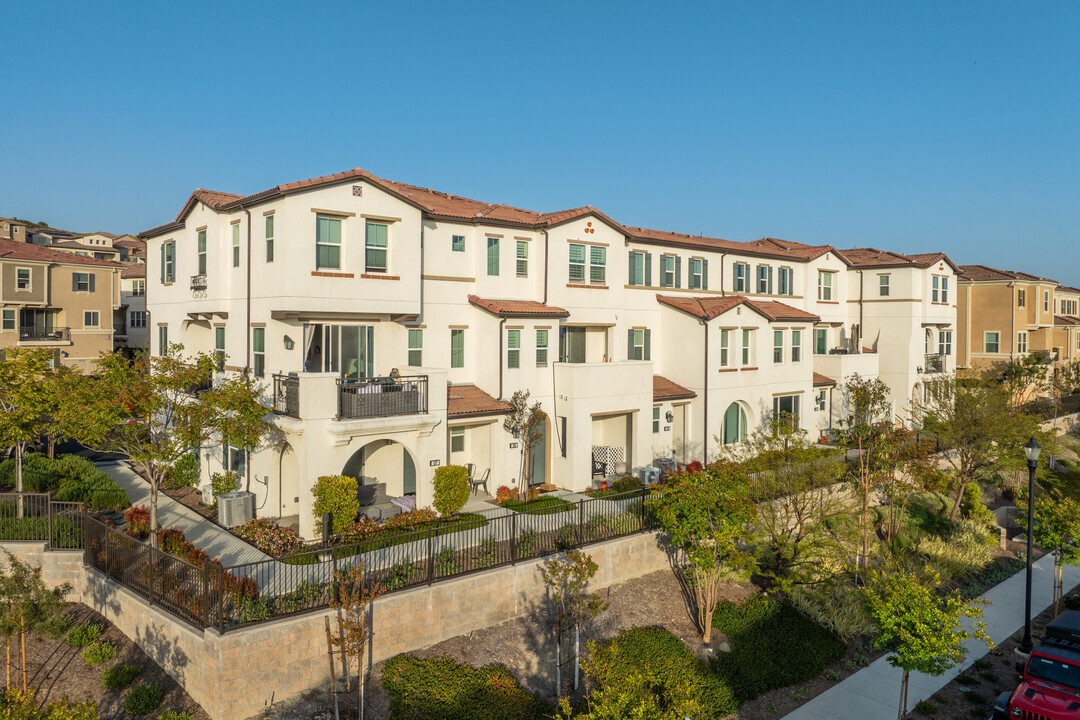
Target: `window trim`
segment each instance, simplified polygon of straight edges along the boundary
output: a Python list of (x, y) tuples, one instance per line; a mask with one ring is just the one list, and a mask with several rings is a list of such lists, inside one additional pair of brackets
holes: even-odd
[[(536, 342), (536, 363), (537, 367), (546, 367), (548, 364), (548, 355), (550, 339), (549, 329), (545, 328), (538, 328), (535, 330)], [(540, 341), (542, 336), (543, 342)]]
[[(100, 328), (101, 326), (100, 311), (96, 310), (83, 310), (83, 328)], [(91, 318), (90, 322), (86, 319), (89, 317)]]
[[(450, 369), (460, 369), (465, 367), (465, 328), (450, 328)], [(455, 365), (455, 355), (454, 340), (455, 336), (460, 338), (459, 358)]]
[(730, 336), (731, 330), (727, 329), (720, 329), (720, 367), (728, 367), (730, 359)]
[(515, 263), (516, 277), (523, 278), (528, 276), (529, 241), (516, 240), (515, 257)]
[[(451, 252), (459, 252), (463, 253), (466, 252), (466, 239), (464, 235), (452, 235), (451, 244)], [(460, 240), (460, 247), (458, 247), (459, 242)]]
[(878, 274), (879, 282), (879, 297), (890, 297), (891, 293), (891, 274)]
[[(252, 327), (252, 368), (254, 377), (259, 378), (263, 378), (265, 374), (265, 327)], [(262, 347), (261, 351), (259, 348), (260, 344)]]
[(506, 332), (506, 369), (520, 369), (521, 337), (522, 332), (520, 328), (508, 328)]
[[(364, 263), (365, 273), (374, 274), (385, 274), (389, 272), (389, 255), (390, 223), (373, 219), (365, 218), (364, 238)], [(376, 245), (372, 243), (371, 232), (373, 228), (380, 228), (384, 229), (383, 245), (377, 245), (379, 238), (375, 238)], [(382, 253), (383, 261), (382, 266), (370, 264), (370, 253)]]
[(231, 228), (232, 240), (231, 244), (232, 248), (232, 268), (239, 268), (240, 264), (240, 220), (231, 223)]
[(269, 263), (274, 261), (275, 214), (272, 211), (264, 215), (265, 260), (265, 262)]
[[(1000, 354), (1000, 339), (1001, 335), (1000, 331), (984, 331), (984, 337), (983, 350), (984, 354)], [(988, 349), (990, 344), (988, 340), (991, 335), (995, 336), (994, 347), (992, 351)]]
[[(423, 357), (423, 328), (407, 328), (407, 363), (409, 367), (422, 367)], [(413, 340), (415, 336), (419, 340), (418, 344), (414, 346)], [(418, 353), (416, 362), (413, 362), (413, 353)]]
[(487, 276), (492, 277), (499, 277), (501, 269), (501, 260), (500, 237), (486, 235), (486, 254)]
[(833, 290), (834, 290), (833, 279), (834, 271), (822, 270), (818, 269), (817, 297), (818, 301), (825, 302), (835, 302)]
[(1022, 353), (1024, 354), (1028, 353), (1029, 341), (1028, 331), (1017, 331), (1016, 342), (1016, 350), (1018, 354)]
[(661, 406), (659, 405), (654, 405), (652, 413), (652, 433), (657, 434), (660, 432)]
[[(450, 429), (449, 445), (450, 445), (449, 451), (452, 453), (458, 453), (465, 452), (465, 448), (466, 428), (462, 427), (454, 427)], [(460, 446), (455, 449), (455, 441), (460, 440)]]
[(791, 363), (801, 363), (802, 352), (802, 329), (791, 329), (791, 342), (790, 346), (791, 350)]
[(17, 322), (18, 316), (15, 308), (4, 308), (0, 314), (0, 330), (17, 330)]
[[(28, 267), (16, 267), (16, 291), (25, 292), (33, 292), (33, 277), (32, 268)], [(26, 276), (25, 287), (22, 286), (22, 281), (18, 275), (24, 271), (26, 272)]]
[(749, 292), (750, 274), (750, 264), (743, 262), (735, 262), (733, 265), (733, 292), (740, 292), (744, 293)]
[(742, 340), (740, 357), (741, 361), (741, 367), (753, 367), (753, 348), (754, 334), (752, 330), (744, 328), (741, 334), (741, 340)]
[(781, 364), (784, 360), (785, 336), (785, 330), (773, 330), (773, 364)]
[[(320, 213), (316, 213), (315, 218), (316, 225), (315, 240), (316, 257), (315, 262), (316, 270), (339, 271), (343, 269), (342, 250), (344, 243), (344, 217)], [(338, 238), (336, 243), (328, 241), (320, 241), (319, 234), (319, 224), (322, 219), (332, 224), (325, 225), (328, 230), (333, 227), (332, 223), (337, 223), (338, 233)], [(337, 264), (329, 264), (329, 256), (333, 248), (337, 248)], [(320, 252), (321, 248), (327, 248), (327, 264), (320, 264)]]

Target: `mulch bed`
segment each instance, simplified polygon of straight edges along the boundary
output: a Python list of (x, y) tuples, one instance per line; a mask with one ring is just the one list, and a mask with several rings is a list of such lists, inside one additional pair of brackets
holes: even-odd
[[(133, 683), (155, 683), (164, 691), (163, 703), (146, 718), (156, 718), (158, 714), (166, 710), (180, 711), (193, 710), (195, 720), (209, 720), (209, 716), (173, 679), (118, 629), (89, 607), (71, 602), (67, 610), (76, 617), (76, 624), (91, 623), (101, 624), (104, 628), (98, 640), (108, 641), (117, 648), (116, 656), (104, 665), (90, 666), (82, 658), (83, 649), (69, 646), (62, 637), (58, 642), (46, 636), (32, 635), (27, 636), (27, 662), (29, 673), (28, 684), (31, 689), (36, 689), (36, 699), (43, 704), (64, 698), (73, 701), (92, 701), (97, 703), (101, 720), (132, 718), (122, 707), (126, 690), (106, 690), (101, 687), (102, 674), (105, 669), (118, 664), (137, 664), (143, 668)], [(12, 646), (12, 661), (17, 666), (20, 661), (17, 635)], [(21, 687), (21, 674), (13, 668), (11, 685)]]
[(217, 523), (218, 513), (216, 507), (212, 508), (202, 502), (202, 496), (195, 487), (185, 487), (177, 489), (167, 489), (163, 487), (161, 491), (166, 495), (205, 518)]

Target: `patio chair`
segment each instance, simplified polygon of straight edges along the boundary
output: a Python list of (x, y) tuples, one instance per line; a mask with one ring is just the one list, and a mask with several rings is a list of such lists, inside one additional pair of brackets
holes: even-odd
[(471, 483), (474, 480), (475, 476), (476, 467), (475, 463), (465, 463), (464, 467), (465, 466), (468, 472), (468, 478)]
[(490, 475), (491, 469), (487, 468), (479, 480), (474, 480), (471, 476), (469, 482), (472, 493), (476, 494), (482, 485), (486, 494), (490, 494), (487, 485)]

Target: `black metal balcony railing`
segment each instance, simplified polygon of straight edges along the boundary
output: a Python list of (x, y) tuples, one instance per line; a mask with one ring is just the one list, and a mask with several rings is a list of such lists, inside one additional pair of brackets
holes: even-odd
[(33, 326), (27, 327), (20, 327), (19, 336), (19, 341), (36, 341), (40, 342), (59, 341), (66, 341), (70, 339), (69, 332), (67, 327), (53, 327), (49, 328)]
[(924, 364), (920, 370), (924, 373), (940, 373), (945, 372), (945, 354), (926, 354), (924, 360)]
[(190, 284), (191, 290), (207, 290), (207, 277), (204, 273), (191, 276)]
[(120, 323), (114, 322), (113, 327), (113, 332), (114, 336), (127, 336), (127, 327), (125, 323)]
[(274, 382), (273, 397), (273, 409), (275, 413), (292, 417), (299, 418), (299, 378), (295, 376), (276, 374), (272, 377)]
[(426, 413), (428, 398), (428, 376), (404, 376), (396, 378), (382, 377), (362, 379), (338, 379), (338, 417), (344, 419), (372, 418)]

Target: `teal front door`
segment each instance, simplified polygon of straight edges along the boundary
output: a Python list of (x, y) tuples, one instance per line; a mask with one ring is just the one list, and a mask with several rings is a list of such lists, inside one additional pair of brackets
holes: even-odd
[(534, 486), (546, 483), (546, 423), (540, 427), (539, 439), (533, 446), (531, 450), (530, 467), (530, 475), (529, 484)]
[(403, 446), (402, 450), (403, 456), (403, 495), (416, 495), (416, 475), (415, 466), (409, 452)]

